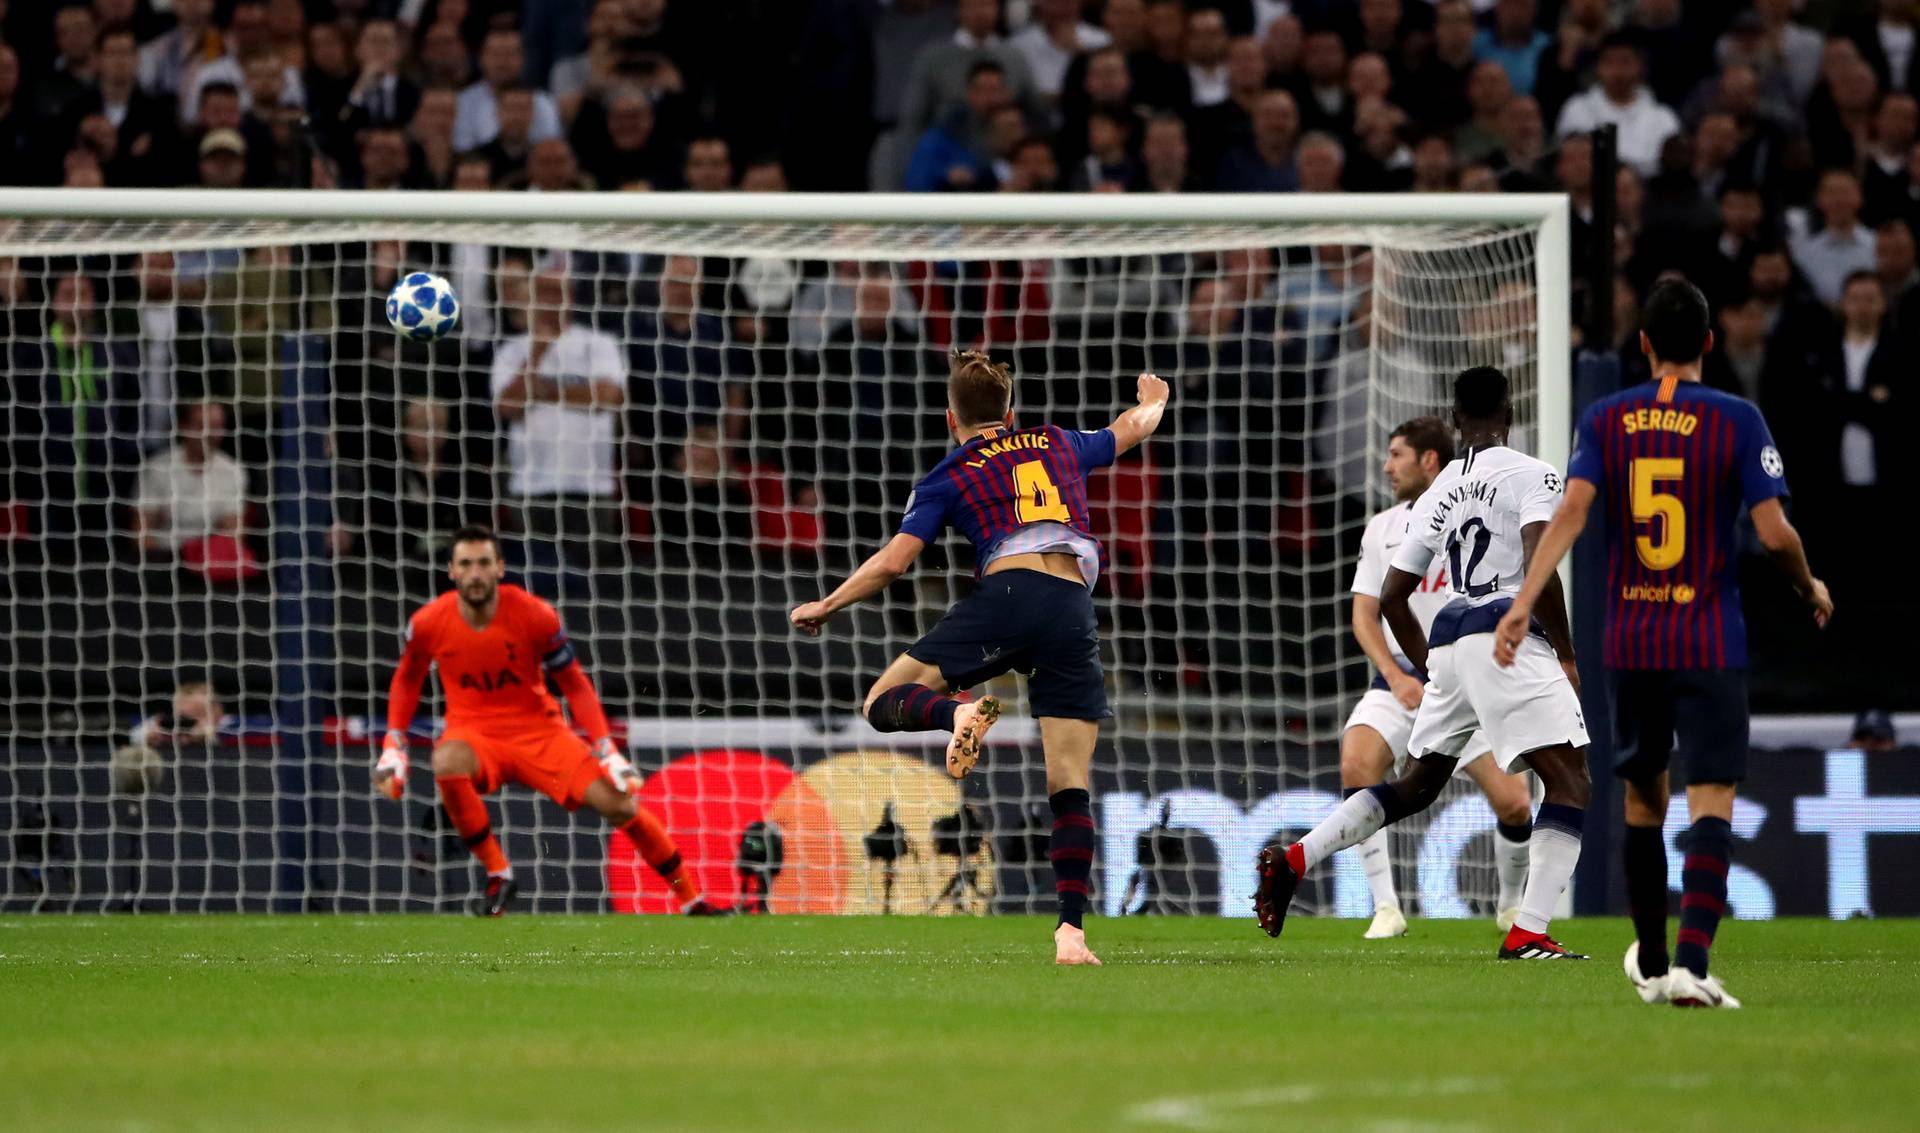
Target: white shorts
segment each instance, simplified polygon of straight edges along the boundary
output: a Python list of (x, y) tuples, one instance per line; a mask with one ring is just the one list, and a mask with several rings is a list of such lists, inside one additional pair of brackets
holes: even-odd
[[(1408, 743), (1414, 727), (1416, 713), (1407, 709), (1388, 690), (1369, 688), (1350, 714), (1342, 732), (1361, 726), (1370, 728), (1385, 740), (1396, 762), (1408, 755)], [(1476, 732), (1469, 740), (1465, 750), (1472, 754), (1463, 758), (1456, 769), (1457, 774), (1489, 751), (1485, 737)]]
[(1510, 771), (1523, 754), (1561, 744), (1584, 747), (1589, 741), (1579, 700), (1549, 644), (1533, 634), (1524, 639), (1512, 668), (1502, 669), (1494, 659), (1492, 633), (1470, 635), (1430, 651), (1428, 662), (1429, 682), (1408, 743), (1411, 755), (1439, 754), (1459, 758), (1479, 731), (1502, 771)]

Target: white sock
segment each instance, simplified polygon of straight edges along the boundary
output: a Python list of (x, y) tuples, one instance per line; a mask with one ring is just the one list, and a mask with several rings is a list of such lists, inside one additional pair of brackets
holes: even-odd
[(1344, 800), (1336, 810), (1300, 840), (1305, 868), (1310, 869), (1340, 850), (1359, 843), (1385, 826), (1385, 811), (1370, 791), (1361, 791)]
[(1357, 848), (1372, 894), (1375, 907), (1390, 905), (1398, 909), (1399, 905), (1389, 851), (1389, 836), (1384, 828), (1364, 838)]
[(1533, 933), (1545, 933), (1561, 895), (1570, 881), (1580, 854), (1581, 839), (1578, 834), (1558, 826), (1543, 826), (1535, 824), (1529, 844), (1530, 862), (1524, 894), (1515, 921), (1515, 927)]
[(1530, 857), (1530, 841), (1511, 841), (1496, 828), (1494, 852), (1498, 884), (1497, 911), (1504, 911), (1520, 904), (1529, 869)]

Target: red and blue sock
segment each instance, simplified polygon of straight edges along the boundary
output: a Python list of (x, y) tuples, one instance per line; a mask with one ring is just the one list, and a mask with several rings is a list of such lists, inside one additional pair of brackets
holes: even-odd
[(1695, 821), (1683, 837), (1682, 846), (1684, 852), (1680, 924), (1672, 962), (1703, 977), (1708, 974), (1709, 953), (1720, 921), (1727, 911), (1727, 882), (1732, 846), (1732, 833), (1729, 821), (1716, 817), (1704, 817)]
[(955, 714), (961, 702), (954, 698), (945, 696), (919, 684), (904, 684), (890, 688), (875, 698), (868, 712), (868, 720), (875, 730), (881, 732), (936, 731), (952, 731), (955, 724)]
[(1089, 791), (1085, 789), (1067, 789), (1049, 795), (1049, 803), (1054, 817), (1049, 854), (1055, 875), (1060, 923), (1080, 929), (1088, 900), (1095, 841), (1095, 829)]

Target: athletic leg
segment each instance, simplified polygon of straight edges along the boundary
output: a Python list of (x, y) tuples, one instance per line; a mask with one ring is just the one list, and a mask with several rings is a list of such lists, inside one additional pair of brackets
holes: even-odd
[(1544, 958), (1547, 952), (1578, 959), (1551, 941), (1546, 932), (1561, 896), (1570, 881), (1579, 856), (1585, 813), (1591, 794), (1584, 749), (1562, 744), (1526, 753), (1522, 757), (1541, 779), (1546, 792), (1530, 836), (1528, 879), (1515, 920), (1500, 951), (1501, 958)]
[(1049, 802), (1054, 818), (1049, 853), (1056, 882), (1060, 918), (1055, 932), (1056, 963), (1066, 965), (1100, 965), (1100, 961), (1086, 946), (1082, 921), (1087, 902), (1096, 837), (1090, 797), (1090, 765), (1100, 729), (1099, 721), (1045, 716), (1039, 718), (1046, 767)]
[(490, 916), (502, 916), (515, 891), (512, 868), (491, 828), (488, 810), (474, 779), (482, 770), (481, 759), (472, 744), (464, 740), (444, 738), (433, 749), (431, 763), (444, 810), (465, 845), (483, 865), (488, 878), (480, 911)]
[(657, 815), (639, 803), (630, 792), (617, 788), (603, 776), (591, 783), (584, 792), (584, 802), (617, 828), (631, 842), (639, 856), (665, 880), (683, 908), (695, 906), (702, 901), (700, 892), (686, 867), (671, 836)]
[[(1395, 887), (1387, 833), (1383, 828), (1362, 839), (1357, 848), (1370, 889), (1375, 910), (1375, 924), (1368, 928), (1367, 938), (1404, 935), (1406, 927)], [(1386, 738), (1368, 724), (1350, 725), (1342, 735), (1340, 772), (1344, 798), (1349, 798), (1363, 789), (1377, 785), (1383, 781), (1393, 762), (1393, 752)]]
[(1681, 917), (1672, 962), (1703, 978), (1708, 975), (1709, 954), (1720, 921), (1726, 912), (1727, 878), (1730, 863), (1732, 836), (1731, 821), (1736, 788), (1732, 782), (1691, 783), (1686, 789), (1690, 825), (1682, 841), (1683, 859)]
[(1498, 882), (1497, 915), (1503, 929), (1510, 928), (1522, 897), (1530, 860), (1532, 809), (1530, 785), (1526, 777), (1502, 772), (1489, 753), (1469, 763), (1466, 769), (1468, 775), (1484, 794), (1496, 818), (1494, 853)]
[(1663, 831), (1670, 797), (1668, 772), (1663, 771), (1649, 778), (1625, 781), (1625, 841), (1623, 853), (1627, 894), (1636, 937), (1636, 968), (1641, 979), (1654, 979), (1665, 975), (1670, 965), (1667, 937), (1669, 902), (1669, 878)]
[(988, 695), (970, 703), (945, 695), (949, 686), (939, 667), (904, 653), (898, 656), (874, 683), (863, 705), (863, 714), (878, 732), (943, 731), (952, 733), (947, 760), (949, 774), (960, 779), (977, 763), (986, 733), (1002, 712), (998, 699)]

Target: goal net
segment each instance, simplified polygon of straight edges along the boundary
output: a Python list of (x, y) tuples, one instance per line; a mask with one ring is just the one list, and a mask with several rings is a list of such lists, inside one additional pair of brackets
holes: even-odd
[[(825, 592), (895, 530), (910, 487), (944, 452), (945, 353), (975, 347), (1013, 365), (1018, 420), (1097, 429), (1130, 404), (1137, 372), (1158, 371), (1174, 390), (1161, 435), (1090, 483), (1093, 520), (1112, 560), (1097, 588), (1114, 719), (1103, 730), (1093, 791), (1100, 835), (1092, 905), (1105, 913), (1245, 913), (1258, 846), (1311, 825), (1338, 801), (1338, 735), (1372, 674), (1351, 636), (1348, 591), (1362, 527), (1389, 500), (1379, 466), (1393, 425), (1446, 407), (1450, 377), (1467, 365), (1500, 365), (1514, 381), (1520, 445), (1563, 464), (1568, 394), (1566, 203), (1549, 197), (868, 197), (40, 192), (0, 193), (0, 334), (7, 352), (6, 483), (0, 490), (0, 696), (7, 732), (0, 754), (0, 908), (456, 910), (473, 896), (477, 872), (436, 808), (426, 750), (439, 700), (423, 701), (407, 801), (375, 799), (368, 778), (407, 614), (442, 589), (448, 535), (468, 522), (497, 528), (513, 581), (554, 603), (693, 872), (709, 893), (787, 912), (1038, 912), (1052, 908), (1043, 763), (1016, 677), (991, 686), (1014, 706), (977, 773), (957, 784), (941, 771), (942, 736), (878, 736), (857, 715), (870, 681), (972, 583), (970, 551), (951, 537), (883, 595), (808, 640), (788, 629), (788, 610)], [(667, 911), (665, 886), (598, 822), (512, 786), (489, 802), (534, 909)], [(1460, 788), (1392, 840), (1408, 909), (1445, 917), (1489, 913), (1491, 812)], [(437, 343), (404, 342), (385, 325), (388, 288), (414, 269), (445, 275), (463, 303), (458, 331)], [(513, 390), (536, 304), (565, 304), (557, 366)], [(1302, 898), (1315, 911), (1360, 915), (1371, 908), (1357, 863), (1342, 857)]]

